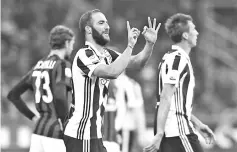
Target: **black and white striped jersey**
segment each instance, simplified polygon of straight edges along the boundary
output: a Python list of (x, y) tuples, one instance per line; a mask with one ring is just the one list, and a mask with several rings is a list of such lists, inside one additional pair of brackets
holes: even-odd
[(78, 51), (75, 56), (73, 60), (72, 67), (73, 94), (73, 98), (74, 111), (69, 120), (66, 126), (64, 134), (71, 137), (83, 140), (91, 139), (102, 138), (102, 124), (104, 112), (104, 105), (107, 101), (109, 80), (92, 75), (93, 72), (98, 65), (102, 64), (106, 64), (108, 65), (115, 61), (119, 55), (118, 53), (108, 49), (104, 49), (104, 53), (100, 53), (90, 42), (86, 42), (85, 46)]
[(189, 56), (183, 49), (176, 45), (172, 45), (172, 50), (166, 53), (163, 58), (158, 68), (157, 94), (157, 105), (159, 105), (160, 99), (160, 95), (162, 91), (164, 84), (172, 84), (176, 86), (176, 90), (172, 97), (171, 105), (165, 126), (165, 137), (171, 137), (190, 134), (193, 133), (194, 128), (190, 120), (191, 119), (193, 92), (195, 84), (195, 80), (192, 67)]

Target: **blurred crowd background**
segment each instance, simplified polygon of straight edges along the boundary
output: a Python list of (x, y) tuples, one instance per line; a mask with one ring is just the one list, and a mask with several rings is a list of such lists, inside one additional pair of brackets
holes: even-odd
[[(124, 50), (127, 44), (126, 20), (130, 21), (130, 25), (139, 28), (141, 31), (147, 23), (147, 17), (156, 18), (158, 22), (162, 23), (154, 50), (151, 58), (145, 68), (137, 71), (127, 71), (128, 75), (139, 82), (142, 86), (145, 105), (147, 127), (152, 129), (156, 99), (156, 73), (158, 65), (164, 53), (169, 50), (172, 43), (165, 32), (164, 27), (164, 23), (168, 17), (178, 12), (190, 14), (193, 18), (199, 32), (198, 45), (190, 54), (196, 79), (196, 83), (194, 101), (194, 114), (211, 127), (215, 132), (217, 139), (216, 144), (210, 146), (203, 144), (207, 152), (237, 152), (237, 41), (237, 0), (2, 0), (1, 3), (1, 136), (1, 149), (6, 152), (15, 151), (27, 151), (30, 141), (31, 129), (34, 124), (21, 115), (17, 110), (6, 98), (7, 93), (34, 64), (49, 52), (48, 35), (51, 28), (58, 24), (62, 24), (71, 27), (78, 36), (78, 20), (85, 11), (97, 8), (101, 10), (106, 16), (109, 22), (111, 39), (110, 46), (117, 47), (120, 51)], [(143, 36), (140, 36), (137, 44), (133, 53), (136, 54), (141, 50), (145, 42)], [(34, 109), (33, 96), (29, 93), (25, 93), (24, 97), (28, 105)], [(79, 49), (81, 44), (80, 37), (76, 38), (75, 49)]]

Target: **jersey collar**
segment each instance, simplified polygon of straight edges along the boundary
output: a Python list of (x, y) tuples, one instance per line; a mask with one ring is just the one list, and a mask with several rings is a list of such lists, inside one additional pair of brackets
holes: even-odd
[(85, 44), (86, 45), (90, 46), (95, 52), (97, 55), (97, 56), (104, 57), (104, 55), (96, 49), (94, 45), (88, 41), (86, 41)]
[(177, 50), (188, 59), (190, 60), (190, 57), (189, 56), (180, 46), (176, 45), (172, 45), (172, 49)]

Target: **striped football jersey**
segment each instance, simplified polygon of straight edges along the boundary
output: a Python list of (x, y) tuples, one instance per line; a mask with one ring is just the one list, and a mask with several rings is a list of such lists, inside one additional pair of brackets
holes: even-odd
[[(157, 105), (159, 105), (160, 99), (160, 95), (162, 91), (164, 84), (173, 84), (176, 88), (175, 92), (172, 97), (171, 105), (165, 126), (165, 136), (168, 137), (180, 136), (189, 134), (193, 133), (194, 128), (190, 120), (191, 119), (193, 91), (194, 89), (195, 83), (193, 71), (189, 56), (183, 49), (173, 44), (172, 50), (166, 53), (162, 59), (160, 63), (158, 68), (157, 95)], [(156, 127), (157, 115), (155, 115), (155, 124), (154, 131), (156, 134)], [(159, 109), (157, 107), (156, 114)]]
[(77, 52), (73, 60), (72, 67), (73, 96), (73, 101), (72, 101), (74, 108), (72, 115), (69, 119), (65, 129), (64, 134), (71, 137), (83, 140), (91, 139), (95, 139), (102, 138), (102, 124), (104, 112), (105, 108), (104, 107), (105, 102), (107, 101), (109, 80), (91, 75), (96, 67), (101, 64), (105, 64), (109, 65), (120, 55), (116, 52), (105, 48), (103, 53), (99, 52), (91, 43), (87, 42), (86, 41), (86, 45)]

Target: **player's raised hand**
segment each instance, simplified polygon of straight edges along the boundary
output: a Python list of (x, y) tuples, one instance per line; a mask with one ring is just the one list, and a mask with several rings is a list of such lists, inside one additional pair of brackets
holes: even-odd
[(149, 16), (148, 19), (148, 26), (149, 27), (145, 26), (142, 33), (144, 36), (144, 37), (148, 43), (154, 44), (156, 42), (159, 29), (160, 29), (161, 23), (159, 23), (156, 27), (156, 18), (154, 18), (153, 23), (153, 25)]
[(128, 46), (132, 48), (134, 47), (137, 41), (138, 36), (140, 35), (140, 31), (136, 28), (131, 28), (129, 22), (130, 21), (127, 21), (127, 25), (128, 37)]

